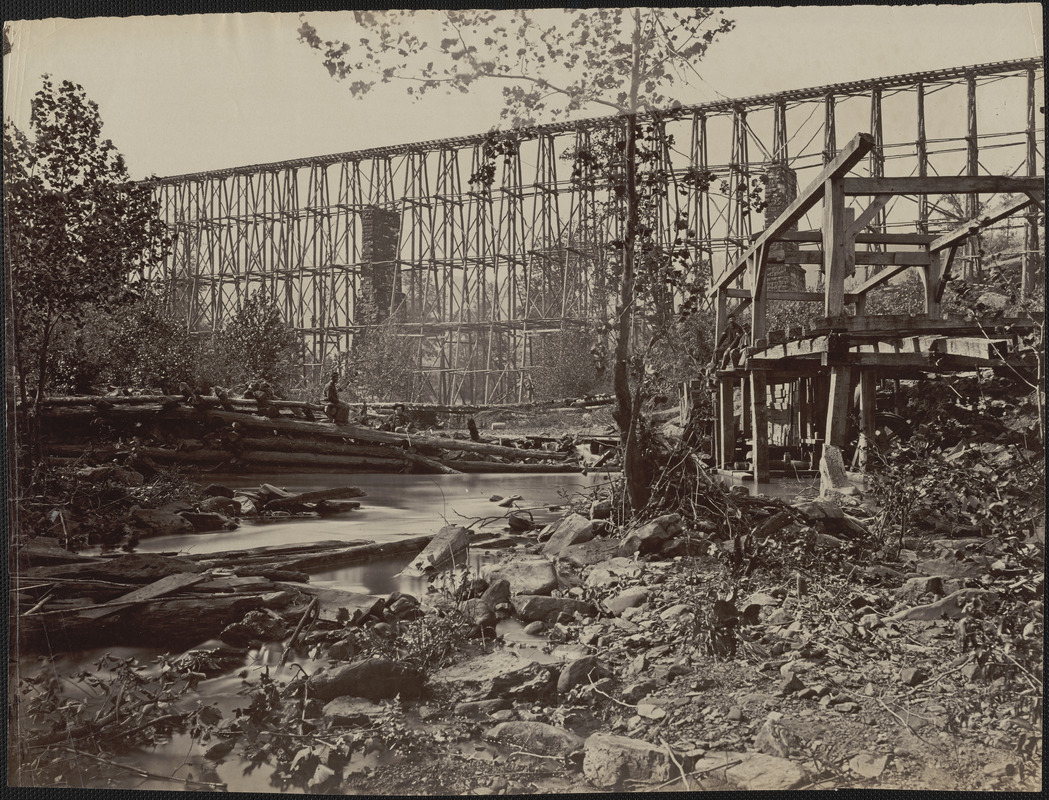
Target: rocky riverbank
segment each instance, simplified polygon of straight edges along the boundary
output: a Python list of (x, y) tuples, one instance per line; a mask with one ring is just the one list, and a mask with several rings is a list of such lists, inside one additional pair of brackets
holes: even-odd
[[(1033, 789), (1041, 782), (1042, 544), (1036, 540), (1005, 539), (974, 530), (919, 534), (889, 544), (868, 531), (871, 512), (856, 498), (790, 503), (733, 492), (712, 481), (694, 511), (626, 523), (609, 497), (594, 497), (549, 526), (531, 531), (515, 500), (493, 497), (493, 508), (506, 512), (506, 532), (482, 535), (452, 524), (424, 543), (407, 568), (432, 578), (426, 594), (360, 595), (312, 586), (290, 567), (326, 553), (255, 553), (239, 565), (215, 556), (193, 560), (129, 555), (107, 561), (130, 582), (185, 581), (166, 601), (192, 602), (193, 589), (227, 596), (224, 614), (193, 633), (216, 642), (184, 656), (199, 674), (215, 674), (255, 651), (300, 668), (247, 683), (241, 711), (194, 718), (205, 765), (235, 758), (274, 764), (273, 787), (298, 786), (315, 792), (393, 794), (501, 794), (582, 790), (873, 788), (984, 790)], [(142, 629), (161, 599), (107, 607), (124, 628)], [(75, 719), (51, 719), (51, 726), (24, 732), (31, 746), (80, 734)], [(470, 547), (488, 547), (499, 554), (478, 572), (461, 568)], [(135, 740), (148, 716), (105, 730), (106, 741)], [(84, 565), (64, 565), (33, 577), (59, 579)], [(151, 729), (186, 728), (184, 716)], [(54, 779), (37, 760), (32, 775)], [(127, 570), (133, 559), (153, 569)], [(107, 577), (91, 574), (100, 592)], [(199, 778), (215, 783), (206, 765)], [(502, 635), (512, 623), (521, 636)]]

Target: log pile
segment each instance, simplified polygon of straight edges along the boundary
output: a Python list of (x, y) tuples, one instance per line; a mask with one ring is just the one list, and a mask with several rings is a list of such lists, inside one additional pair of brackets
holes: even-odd
[(252, 471), (397, 472), (445, 473), (474, 472), (575, 472), (581, 469), (571, 442), (545, 441), (534, 436), (510, 442), (475, 441), (463, 433), (442, 434), (379, 430), (363, 424), (338, 424), (325, 420), (320, 406), (304, 402), (272, 401), (262, 408), (253, 400), (175, 395), (142, 396), (58, 397), (44, 400), (37, 409), (45, 453), (57, 458), (76, 459), (90, 446), (99, 457), (110, 459), (130, 451), (133, 442), (135, 454), (161, 464), (175, 464), (192, 469)]

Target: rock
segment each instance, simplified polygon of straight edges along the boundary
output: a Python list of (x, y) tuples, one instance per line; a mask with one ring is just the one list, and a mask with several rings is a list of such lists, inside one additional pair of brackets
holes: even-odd
[[(805, 516), (808, 521), (822, 525), (827, 532), (853, 539), (866, 536), (868, 532), (866, 526), (858, 520), (848, 515), (838, 506), (832, 502), (816, 500), (794, 504), (793, 508)], [(838, 546), (845, 544), (839, 540)]]
[(200, 512), (223, 514), (227, 516), (235, 516), (241, 513), (241, 505), (233, 499), (222, 496), (215, 496), (209, 497), (200, 503), (198, 508)]
[(609, 669), (600, 663), (596, 656), (585, 656), (569, 663), (562, 669), (557, 682), (557, 691), (559, 695), (565, 695), (573, 688), (580, 685), (588, 685), (610, 675)]
[(332, 645), (328, 650), (328, 658), (332, 660), (341, 661), (348, 661), (356, 655), (357, 650), (357, 646), (354, 639), (344, 639)]
[(672, 514), (659, 517), (631, 532), (622, 540), (618, 554), (623, 557), (637, 552), (644, 554), (659, 552), (666, 542), (681, 532), (680, 515)]
[(905, 668), (900, 673), (900, 681), (907, 686), (915, 686), (927, 679), (927, 675), (921, 668)]
[(212, 483), (202, 489), (202, 493), (206, 498), (215, 497), (234, 498), (235, 492), (230, 488), (220, 484)]
[(665, 621), (671, 621), (687, 615), (694, 615), (695, 611), (694, 607), (688, 604), (680, 603), (671, 606), (661, 612), (659, 616)]
[(99, 483), (110, 481), (126, 486), (142, 486), (145, 479), (142, 473), (113, 464), (108, 464), (95, 467), (88, 467), (77, 470), (77, 476), (88, 483)]
[(547, 624), (539, 619), (530, 623), (523, 628), (523, 633), (530, 635), (541, 635), (547, 628)]
[(753, 746), (755, 751), (785, 759), (802, 748), (803, 743), (799, 737), (791, 731), (781, 722), (782, 716), (779, 712), (770, 712), (767, 718), (755, 738)]
[[(587, 575), (584, 585), (597, 588), (602, 588), (619, 583), (624, 580), (637, 579), (641, 574), (641, 568), (633, 559), (625, 557), (615, 557), (604, 561), (596, 563)], [(618, 549), (618, 542), (614, 542)]]
[(403, 699), (416, 699), (421, 696), (424, 679), (423, 673), (411, 666), (382, 658), (373, 658), (368, 660), (339, 667), (332, 670), (314, 674), (309, 681), (310, 694), (325, 702), (344, 696), (364, 697), (372, 700), (389, 699), (399, 696)]
[(896, 592), (896, 596), (899, 600), (910, 603), (915, 603), (923, 596), (927, 594), (943, 595), (943, 580), (937, 576), (931, 577), (917, 577), (908, 579)]
[(617, 555), (619, 550), (620, 544), (619, 540), (602, 538), (596, 538), (584, 543), (576, 544), (566, 547), (559, 552), (561, 558), (578, 567), (586, 567), (603, 562)]
[(482, 567), (482, 576), (492, 584), (501, 579), (508, 580), (512, 594), (547, 595), (558, 587), (558, 579), (553, 562), (542, 556), (513, 556), (500, 562)]
[(489, 586), (483, 593), (480, 598), (490, 607), (494, 610), (500, 605), (510, 602), (511, 593), (509, 580), (503, 579), (498, 579), (491, 582)]
[(733, 706), (727, 711), (726, 718), (731, 721), (742, 721), (744, 717), (741, 707)]
[(859, 492), (851, 483), (846, 474), (840, 448), (825, 443), (819, 465), (821, 481), (821, 497), (826, 497), (836, 493), (847, 495), (855, 495)]
[(383, 617), (386, 621), (415, 619), (423, 615), (419, 600), (412, 595), (395, 591), (387, 598), (385, 607), (383, 611)]
[(644, 698), (666, 685), (665, 681), (655, 678), (647, 678), (631, 684), (625, 687), (621, 693), (623, 701), (630, 704), (635, 704)]
[(591, 505), (589, 511), (590, 520), (601, 520), (611, 518), (612, 504), (610, 500), (595, 500)]
[(464, 601), (462, 608), (462, 612), (469, 621), (483, 630), (494, 629), (498, 619), (494, 609), (486, 603), (480, 597)]
[(666, 717), (666, 713), (665, 709), (652, 703), (639, 703), (637, 706), (637, 712), (640, 717), (650, 720), (657, 721)]
[(512, 532), (523, 533), (534, 529), (535, 525), (531, 518), (527, 513), (511, 513), (508, 517), (508, 524), (509, 528)]
[(343, 696), (333, 699), (323, 707), (323, 716), (332, 720), (333, 724), (340, 726), (370, 726), (376, 718), (384, 713), (383, 706), (371, 700), (360, 697)]
[(949, 557), (922, 561), (915, 565), (915, 570), (929, 576), (943, 578), (965, 578), (976, 577), (987, 569), (976, 563)]
[(781, 681), (778, 687), (778, 693), (783, 696), (787, 696), (805, 688), (805, 685), (797, 675), (792, 672)]
[(886, 624), (906, 620), (935, 621), (944, 618), (959, 619), (965, 615), (965, 604), (974, 597), (992, 595), (992, 591), (972, 588), (965, 588), (954, 592), (939, 600), (929, 604), (909, 608), (887, 617), (883, 620)]
[(989, 290), (980, 294), (976, 301), (977, 306), (983, 306), (989, 309), (999, 311), (1003, 310), (1009, 305), (1010, 301), (1008, 296), (999, 292)]
[(552, 696), (556, 690), (556, 678), (549, 667), (542, 665), (514, 650), (501, 650), (488, 654), (484, 654), (455, 665), (441, 669), (431, 676), (431, 683), (438, 687), (475, 699), (507, 698), (522, 695), (531, 695), (535, 698)]
[(254, 500), (244, 495), (237, 495), (232, 499), (239, 505), (241, 516), (253, 516), (258, 514), (257, 506)]
[(220, 513), (206, 512), (181, 512), (180, 516), (192, 525), (194, 532), (203, 533), (237, 529), (238, 525), (236, 521)]
[(551, 526), (549, 539), (545, 543), (541, 551), (545, 555), (555, 557), (559, 556), (564, 549), (572, 545), (590, 541), (594, 535), (592, 521), (578, 514), (574, 513), (560, 519)]
[(550, 597), (538, 595), (517, 595), (512, 601), (516, 616), (523, 621), (528, 622), (536, 621), (555, 622), (562, 613), (570, 615), (594, 616), (598, 611), (592, 604), (571, 598), (555, 597)]
[(486, 733), (485, 738), (505, 746), (514, 747), (535, 754), (551, 756), (564, 756), (581, 748), (585, 742), (582, 738), (562, 728), (536, 721), (512, 721), (499, 724)]
[(588, 781), (599, 789), (614, 789), (620, 787), (626, 779), (662, 783), (671, 777), (673, 765), (667, 750), (642, 741), (622, 736), (604, 733), (595, 733), (586, 739), (584, 747), (583, 774)]
[(495, 698), (495, 699), (457, 703), (454, 709), (455, 714), (461, 716), (487, 716), (503, 710), (508, 709), (511, 705), (511, 701), (507, 698)]
[(848, 763), (850, 769), (851, 769), (862, 777), (870, 779), (875, 779), (881, 776), (884, 771), (888, 761), (888, 755), (879, 755), (866, 751), (861, 751), (851, 758)]
[(234, 647), (245, 647), (267, 642), (280, 641), (290, 634), (289, 626), (282, 618), (271, 612), (264, 610), (250, 611), (241, 621), (233, 623), (224, 628), (219, 636), (222, 641)]
[(745, 791), (784, 791), (793, 789), (807, 782), (809, 778), (807, 771), (798, 764), (784, 758), (761, 753), (757, 754), (748, 754), (740, 764), (728, 768), (725, 773), (727, 779)]
[(448, 525), (441, 528), (422, 552), (406, 567), (398, 575), (406, 577), (423, 577), (449, 567), (462, 566), (466, 564), (470, 533), (469, 529), (456, 525)]
[(158, 509), (145, 509), (136, 507), (131, 510), (130, 515), (131, 524), (138, 528), (143, 536), (169, 536), (190, 534), (194, 532), (194, 527), (190, 522), (177, 514), (169, 511)]
[(604, 601), (604, 605), (607, 611), (614, 615), (621, 616), (626, 609), (637, 607), (643, 604), (648, 600), (649, 592), (645, 587), (632, 587), (621, 592), (613, 598)]

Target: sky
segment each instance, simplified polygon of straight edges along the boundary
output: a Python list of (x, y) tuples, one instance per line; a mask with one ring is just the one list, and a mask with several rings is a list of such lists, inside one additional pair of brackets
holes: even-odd
[[(479, 133), (498, 125), (501, 102), (498, 86), (454, 97), (434, 96), (413, 103), (398, 86), (385, 86), (363, 99), (354, 99), (345, 85), (329, 77), (318, 54), (297, 40), (298, 14), (259, 13), (147, 17), (39, 20), (10, 23), (11, 53), (4, 57), (4, 115), (25, 129), (32, 95), (40, 88), (42, 73), (81, 84), (100, 109), (105, 134), (124, 155), (132, 177), (166, 176)], [(676, 89), (683, 104), (903, 73), (1043, 55), (1041, 4), (1009, 4), (732, 8), (726, 13), (737, 22), (735, 30), (711, 48), (691, 82)], [(307, 17), (322, 37), (353, 41), (358, 30), (347, 12), (311, 12)], [(439, 12), (417, 11), (420, 32), (432, 28)], [(601, 116), (597, 107), (586, 116)]]

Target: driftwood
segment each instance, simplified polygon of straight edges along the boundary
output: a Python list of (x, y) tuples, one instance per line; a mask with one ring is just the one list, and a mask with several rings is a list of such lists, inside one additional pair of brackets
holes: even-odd
[(465, 460), (456, 459), (448, 462), (461, 472), (468, 473), (577, 473), (582, 472), (582, 467), (576, 464), (548, 464), (514, 463)]
[(147, 602), (161, 596), (174, 593), (205, 580), (205, 576), (198, 573), (177, 573), (165, 577), (153, 583), (135, 590), (105, 604), (102, 608), (90, 609), (81, 612), (80, 616), (89, 619), (100, 619), (125, 608), (130, 605)]
[(351, 499), (366, 496), (366, 492), (357, 487), (346, 486), (296, 494), (290, 494), (268, 501), (264, 506), (264, 510), (271, 511), (290, 510), (302, 504), (315, 503), (328, 500), (340, 500)]

